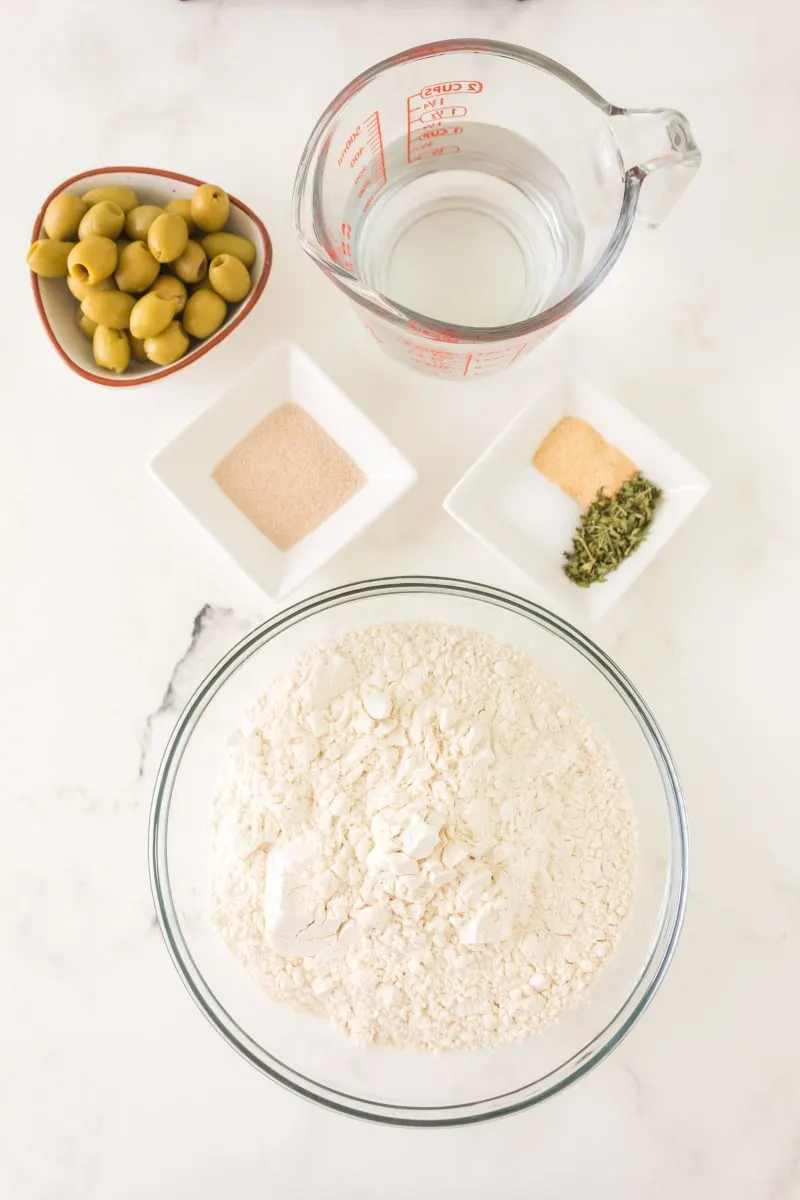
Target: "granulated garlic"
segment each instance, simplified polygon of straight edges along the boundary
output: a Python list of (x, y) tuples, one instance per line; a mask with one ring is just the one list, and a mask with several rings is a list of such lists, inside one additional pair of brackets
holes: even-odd
[(547, 434), (533, 456), (533, 465), (547, 478), (558, 486), (584, 508), (588, 507), (596, 498), (601, 488), (606, 496), (613, 496), (622, 484), (636, 474), (638, 468), (625, 454), (605, 440), (588, 422), (573, 416), (565, 416)]

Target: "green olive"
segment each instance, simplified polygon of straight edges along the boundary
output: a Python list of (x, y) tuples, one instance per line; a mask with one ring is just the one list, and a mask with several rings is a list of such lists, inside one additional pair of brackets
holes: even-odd
[(123, 252), (132, 242), (125, 236), (115, 239), (115, 245), (117, 249), (118, 263)]
[(76, 238), (80, 222), (88, 207), (85, 201), (75, 193), (63, 193), (51, 200), (45, 211), (43, 222), (44, 231), (49, 238), (56, 240), (68, 240)]
[(153, 222), (148, 231), (147, 240), (150, 251), (154, 258), (160, 263), (170, 263), (179, 258), (185, 249), (188, 241), (188, 230), (185, 222), (181, 216), (175, 213), (161, 213)]
[(125, 231), (131, 240), (143, 240), (147, 238), (147, 234), (152, 223), (165, 209), (156, 205), (138, 205), (127, 213), (125, 220)]
[(83, 312), (80, 306), (76, 311), (77, 323), (80, 330), (91, 341), (95, 331), (98, 326), (96, 322), (92, 320)]
[(209, 261), (218, 255), (226, 253), (240, 259), (247, 268), (253, 267), (256, 257), (256, 248), (253, 242), (244, 237), (226, 232), (218, 232), (202, 237), (201, 244), (209, 260)]
[(186, 303), (187, 295), (187, 288), (181, 280), (172, 275), (162, 274), (148, 290), (164, 299), (174, 300), (176, 304), (175, 313), (176, 315), (182, 312)]
[(241, 300), (248, 294), (251, 284), (249, 272), (242, 261), (238, 258), (230, 254), (219, 254), (211, 262), (209, 268), (209, 276), (213, 289), (226, 300), (230, 302), (236, 302)]
[(191, 199), (174, 199), (165, 204), (165, 210), (182, 216), (187, 225), (190, 236), (195, 231), (195, 225), (191, 215)]
[(113, 239), (117, 238), (122, 231), (125, 221), (125, 215), (121, 207), (112, 201), (104, 201), (90, 207), (82, 219), (79, 226), (79, 238), (83, 239), (93, 235), (97, 235)]
[(144, 363), (149, 361), (145, 351), (144, 339), (135, 337), (129, 333), (129, 339), (131, 346), (132, 355), (139, 363)]
[(191, 289), (192, 294), (193, 294), (201, 290), (213, 290), (210, 279), (206, 276), (205, 278), (192, 286)]
[(203, 184), (197, 188), (191, 199), (191, 215), (196, 226), (201, 230), (207, 233), (217, 232), (223, 228), (228, 219), (230, 206), (227, 194), (219, 187), (209, 184)]
[(220, 327), (225, 319), (227, 308), (224, 299), (211, 289), (203, 289), (192, 294), (187, 301), (182, 320), (184, 329), (189, 335), (202, 339), (209, 337)]
[(80, 282), (94, 286), (112, 275), (117, 266), (117, 250), (113, 241), (103, 236), (93, 235), (79, 241), (70, 251), (67, 262), (69, 273)]
[(122, 291), (137, 293), (146, 291), (158, 277), (160, 268), (144, 241), (140, 240), (129, 244), (119, 257), (115, 277), (118, 288)]
[(199, 242), (190, 239), (187, 243), (185, 250), (171, 265), (176, 276), (185, 283), (194, 283), (199, 281), (207, 275), (208, 263), (205, 252)]
[(125, 292), (112, 290), (91, 292), (87, 294), (81, 305), (84, 314), (99, 325), (114, 329), (128, 329), (130, 322), (131, 312), (136, 302), (134, 298)]
[(120, 186), (109, 185), (94, 188), (84, 194), (83, 199), (89, 206), (107, 201), (117, 204), (126, 213), (138, 205), (138, 199), (136, 194), (131, 188)]
[(67, 275), (67, 282), (68, 288), (76, 299), (81, 303), (89, 291), (112, 290), (115, 286), (114, 279), (110, 277), (93, 286), (79, 280), (71, 275)]
[(32, 244), (27, 254), (27, 262), (30, 269), (38, 275), (48, 278), (63, 278), (67, 273), (69, 258), (72, 253), (77, 247), (75, 243), (51, 239), (38, 240)]
[(158, 335), (171, 323), (176, 311), (176, 301), (172, 299), (166, 299), (150, 291), (135, 303), (130, 319), (130, 328), (134, 337), (145, 339)]
[(93, 353), (95, 361), (98, 365), (119, 374), (125, 371), (130, 360), (131, 350), (127, 334), (122, 330), (110, 328), (98, 324), (93, 336)]
[(163, 366), (173, 363), (185, 353), (189, 345), (189, 340), (179, 322), (173, 320), (163, 331), (158, 334), (145, 339), (145, 351), (149, 360)]

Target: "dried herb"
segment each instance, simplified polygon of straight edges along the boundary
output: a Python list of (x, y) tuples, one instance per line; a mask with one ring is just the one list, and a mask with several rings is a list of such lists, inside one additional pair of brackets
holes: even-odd
[(568, 578), (578, 586), (587, 587), (597, 582), (601, 582), (635, 551), (647, 536), (657, 504), (662, 494), (661, 489), (638, 473), (622, 484), (613, 496), (608, 496), (601, 489), (592, 503), (584, 512), (573, 537), (572, 550), (565, 552), (564, 570)]

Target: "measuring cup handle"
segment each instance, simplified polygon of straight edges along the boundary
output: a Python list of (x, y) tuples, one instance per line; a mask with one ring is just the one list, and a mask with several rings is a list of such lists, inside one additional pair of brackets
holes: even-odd
[(654, 228), (661, 223), (690, 182), (700, 165), (701, 154), (695, 142), (688, 120), (680, 112), (668, 109), (640, 110), (612, 109), (610, 117), (619, 145), (626, 171), (639, 181), (640, 189), (636, 216)]

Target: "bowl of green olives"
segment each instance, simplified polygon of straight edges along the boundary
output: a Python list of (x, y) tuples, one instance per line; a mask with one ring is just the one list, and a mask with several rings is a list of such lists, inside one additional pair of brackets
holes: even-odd
[(226, 337), (251, 311), (265, 288), (273, 260), (270, 237), (261, 219), (247, 206), (216, 185), (176, 173), (141, 167), (108, 167), (75, 175), (51, 191), (37, 216), (27, 256), (36, 307), (51, 342), (65, 363), (82, 377), (107, 386), (128, 387), (160, 379), (196, 361)]

